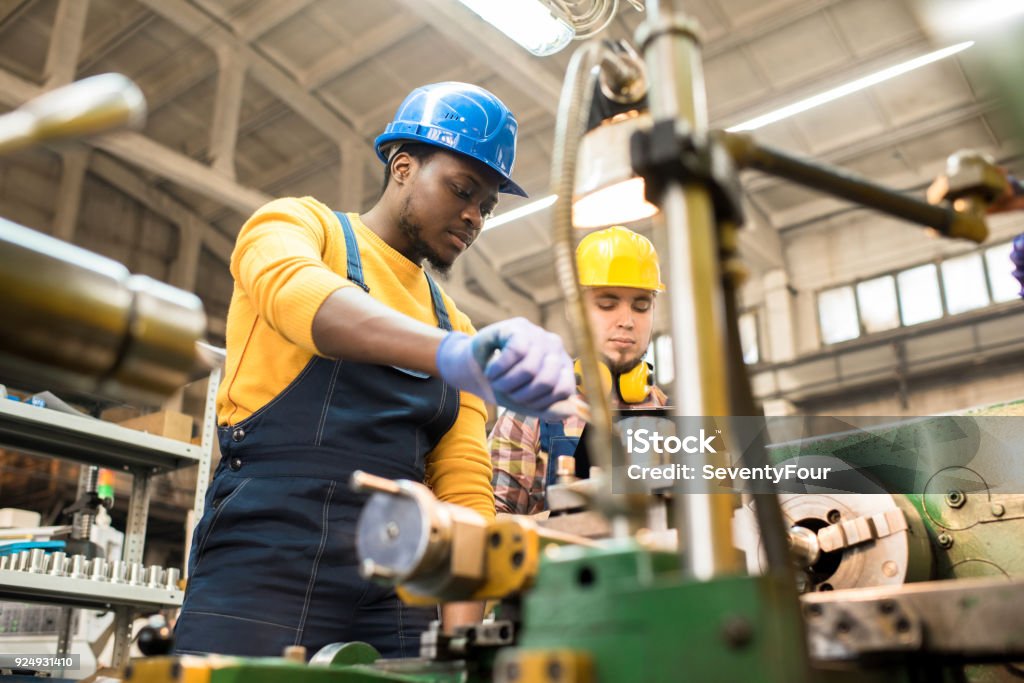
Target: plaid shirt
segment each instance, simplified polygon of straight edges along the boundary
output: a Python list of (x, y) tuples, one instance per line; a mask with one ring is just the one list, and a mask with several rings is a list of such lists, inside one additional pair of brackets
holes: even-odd
[[(545, 494), (548, 454), (541, 449), (540, 418), (524, 416), (509, 410), (502, 410), (488, 439), (493, 469), (493, 483), (496, 511), (517, 514), (534, 514), (545, 509)], [(655, 386), (647, 400), (638, 404), (624, 404), (613, 398), (613, 409), (626, 407), (637, 408), (660, 407), (666, 405), (667, 397)], [(578, 438), (582, 433), (585, 423), (581, 418), (573, 416), (563, 421), (565, 436)]]

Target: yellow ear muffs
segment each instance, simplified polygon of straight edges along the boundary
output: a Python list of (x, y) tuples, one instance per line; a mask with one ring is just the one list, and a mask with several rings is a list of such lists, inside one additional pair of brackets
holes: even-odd
[[(654, 382), (653, 373), (653, 366), (646, 362), (642, 361), (630, 371), (618, 376), (616, 389), (621, 399), (626, 403), (631, 404), (640, 403), (647, 399)], [(603, 362), (599, 364), (602, 386), (606, 392), (610, 392), (613, 385), (613, 376), (608, 367)], [(582, 372), (580, 360), (576, 360), (574, 364), (577, 385), (582, 387)]]
[[(601, 384), (606, 394), (612, 390), (612, 375), (608, 367), (603, 362), (599, 362), (599, 368), (601, 379)], [(583, 386), (581, 361), (577, 359), (574, 363), (574, 370), (576, 378), (576, 383), (579, 388)]]
[(628, 404), (640, 403), (647, 399), (653, 385), (653, 367), (645, 361), (641, 361), (634, 368), (618, 376), (618, 388), (619, 394), (623, 401)]

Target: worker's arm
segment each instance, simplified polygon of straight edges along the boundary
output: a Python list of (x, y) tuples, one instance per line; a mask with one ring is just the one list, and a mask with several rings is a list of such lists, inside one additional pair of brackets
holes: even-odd
[(539, 468), (540, 437), (539, 420), (506, 410), (500, 414), (491, 432), (488, 442), (493, 471), (492, 480), (496, 509), (498, 513), (530, 514), (543, 509), (544, 491), (543, 468)]
[(337, 220), (326, 207), (312, 199), (286, 199), (273, 201), (256, 212), (243, 227), (232, 257), (231, 271), (240, 288), (248, 295), (260, 316), (278, 333), (301, 347), (327, 357), (399, 366), (434, 374), (455, 387), (500, 404), (513, 406), (532, 414), (546, 413), (553, 405), (569, 397), (574, 389), (572, 363), (558, 337), (523, 319), (507, 320), (488, 326), (472, 337), (463, 332), (443, 332), (386, 306), (328, 267), (324, 257), (330, 248), (345, 254), (339, 240), (327, 240), (327, 235), (339, 229)]
[(347, 287), (334, 291), (323, 303), (312, 321), (312, 337), (318, 351), (324, 356), (369, 363), (395, 365), (436, 375), (438, 371), (436, 360), (438, 348), (448, 332), (426, 324), (398, 312), (373, 298), (358, 288)]

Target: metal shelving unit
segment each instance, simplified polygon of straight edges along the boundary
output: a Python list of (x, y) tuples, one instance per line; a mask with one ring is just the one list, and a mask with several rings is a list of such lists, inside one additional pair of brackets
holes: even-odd
[(152, 608), (175, 607), (182, 605), (183, 591), (176, 589), (158, 588), (120, 583), (105, 583), (86, 578), (77, 578), (34, 573), (23, 571), (0, 570), (0, 600), (39, 601), (92, 609), (107, 609), (119, 606), (130, 606)]
[[(195, 508), (201, 515), (211, 463), (215, 429), (215, 398), (221, 375), (219, 367), (210, 375), (206, 399), (202, 440), (199, 446), (138, 431), (96, 419), (9, 401), (0, 401), (0, 447), (130, 472), (132, 481), (122, 560), (127, 563), (142, 563), (153, 475), (198, 464)], [(0, 570), (0, 599), (51, 603), (74, 607), (112, 608), (116, 616), (113, 665), (120, 666), (128, 662), (133, 615), (140, 609), (180, 607), (184, 591), (18, 571)], [(60, 640), (58, 650), (68, 644)]]

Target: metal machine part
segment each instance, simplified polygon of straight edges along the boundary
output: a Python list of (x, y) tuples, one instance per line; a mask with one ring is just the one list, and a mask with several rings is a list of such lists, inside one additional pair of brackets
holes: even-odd
[(140, 275), (132, 275), (119, 263), (0, 218), (0, 289), (5, 292), (5, 324), (0, 332), (0, 369), (9, 380), (31, 386), (40, 384), (152, 403), (161, 401), (186, 382), (196, 363), (195, 343), (205, 334), (206, 319), (201, 301), (195, 295)]
[(101, 133), (120, 126), (141, 127), (146, 115), (146, 103), (141, 90), (131, 81), (123, 75), (112, 73), (91, 77), (45, 93), (26, 103), (17, 109), (0, 117), (0, 154), (6, 154), (34, 144)]
[[(802, 592), (894, 585), (930, 578), (933, 558), (925, 524), (917, 510), (904, 495), (874, 494), (780, 494), (783, 515), (790, 530), (791, 551), (802, 572), (798, 579)], [(749, 506), (737, 511), (733, 521), (738, 542), (747, 555), (748, 571), (762, 574), (766, 568), (760, 537)]]
[(738, 167), (762, 171), (832, 195), (843, 198), (914, 223), (933, 228), (946, 237), (967, 239), (981, 244), (987, 237), (988, 229), (984, 219), (984, 205), (989, 199), (991, 183), (974, 177), (974, 173), (967, 173), (968, 169), (979, 169), (976, 163), (965, 164), (963, 172), (957, 172), (958, 198), (972, 197), (971, 201), (952, 202), (952, 208), (936, 206), (894, 191), (852, 174), (805, 159), (801, 159), (782, 151), (757, 143), (751, 135), (718, 131), (716, 136), (726, 147)]
[(570, 543), (593, 545), (588, 539), (538, 527), (527, 517), (505, 516), (489, 521), (472, 510), (438, 501), (426, 486), (407, 480), (394, 481), (356, 471), (352, 476), (353, 490), (373, 493), (358, 520), (356, 547), (364, 576), (399, 584), (399, 593), (408, 603), (427, 604), (455, 600), (473, 600), (499, 598), (522, 591), (530, 585), (538, 569), (540, 549), (543, 543)]
[(1009, 191), (1010, 183), (1006, 175), (1000, 171), (992, 158), (971, 150), (961, 150), (948, 157), (945, 172), (937, 178), (928, 188), (927, 197), (932, 204), (949, 203), (956, 211), (968, 213), (983, 217), (988, 206)]
[(954, 657), (962, 661), (990, 661), (1019, 659), (1024, 651), (1024, 613), (1021, 609), (1021, 597), (1024, 593), (1024, 582), (1018, 580), (980, 578), (930, 582), (900, 587), (892, 586), (810, 594), (801, 597), (806, 622), (811, 657), (820, 662), (857, 660), (862, 662), (888, 655), (915, 653), (932, 657)]

